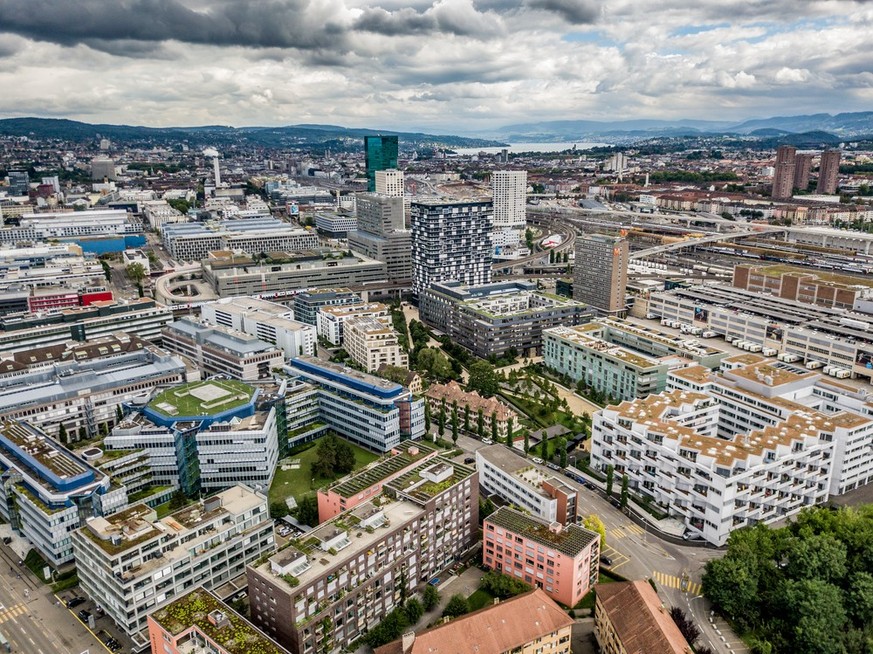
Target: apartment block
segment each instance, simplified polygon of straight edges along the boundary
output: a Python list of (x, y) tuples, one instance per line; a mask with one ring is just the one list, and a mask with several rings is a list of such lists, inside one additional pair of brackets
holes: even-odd
[(162, 238), (164, 246), (174, 259), (186, 261), (199, 261), (207, 258), (209, 252), (222, 250), (242, 252), (252, 255), (263, 253), (308, 251), (318, 248), (319, 242), (317, 234), (285, 222), (267, 217), (215, 221), (204, 223), (200, 222), (165, 224), (162, 229)]
[(79, 569), (89, 571), (80, 577), (81, 588), (103, 608), (106, 614), (133, 640), (135, 648), (148, 647), (147, 616), (196, 588), (211, 589), (244, 575), (246, 566), (275, 551), (273, 524), (269, 517), (266, 497), (243, 485), (237, 485), (160, 519), (153, 509), (144, 504), (137, 504), (105, 518), (96, 517), (85, 520), (85, 525), (72, 533), (74, 555)]
[(57, 568), (74, 560), (70, 534), (84, 519), (92, 515), (107, 515), (124, 508), (127, 504), (127, 493), (124, 487), (112, 482), (109, 475), (102, 473), (84, 460), (48, 437), (45, 433), (27, 423), (4, 419), (0, 424), (0, 463), (3, 473), (0, 485), (0, 515), (19, 534), (28, 540), (51, 566)]
[(531, 592), (508, 599), (419, 633), (410, 632), (401, 639), (377, 648), (374, 654), (427, 654), (437, 651), (450, 651), (456, 654), (503, 654), (507, 652), (522, 654), (570, 654), (573, 619), (539, 588)]
[(372, 317), (359, 317), (347, 322), (345, 327), (344, 348), (352, 360), (359, 364), (369, 373), (374, 373), (383, 365), (407, 367), (409, 362), (408, 357), (400, 345), (398, 335), (391, 326), (380, 320)]
[(248, 333), (190, 318), (182, 318), (164, 328), (162, 341), (164, 349), (187, 358), (196, 363), (198, 368), (207, 375), (221, 374), (244, 381), (254, 381), (272, 378), (272, 370), (281, 368), (285, 358), (284, 351)]
[(574, 269), (573, 299), (591, 306), (599, 312), (609, 315), (623, 314), (625, 307), (625, 295), (627, 280), (627, 267), (629, 259), (629, 246), (626, 238), (595, 234), (578, 235), (575, 244), (575, 260), (577, 264)]
[(594, 633), (601, 652), (605, 654), (627, 654), (631, 652), (655, 652), (666, 654), (686, 654), (692, 650), (655, 591), (647, 581), (639, 580), (608, 584), (599, 584), (596, 589)]
[(404, 173), (396, 169), (387, 169), (385, 170), (379, 170), (375, 171), (375, 193), (393, 197), (403, 197), (404, 193)]
[(324, 522), (381, 494), (385, 484), (405, 474), (422, 463), (436, 457), (440, 451), (423, 442), (411, 442), (407, 441), (392, 449), (383, 459), (352, 477), (340, 480), (327, 487), (318, 490), (317, 494), (319, 511), (319, 522)]
[(736, 287), (751, 291), (769, 294), (803, 303), (842, 309), (852, 310), (857, 300), (873, 300), (873, 281), (859, 277), (829, 273), (825, 276), (806, 269), (781, 266), (759, 266), (739, 265), (734, 268), (732, 284)]
[(511, 505), (516, 506), (549, 523), (558, 522), (562, 524), (575, 523), (578, 509), (577, 492), (574, 488), (553, 475), (543, 473), (527, 459), (514, 452), (503, 444), (494, 444), (479, 449), (475, 452), (477, 468), (480, 473), (480, 485), (486, 494), (498, 496)]
[(514, 431), (519, 425), (519, 417), (510, 407), (495, 398), (484, 398), (475, 391), (468, 392), (463, 390), (456, 381), (452, 381), (447, 384), (432, 383), (424, 393), (425, 400), (430, 404), (431, 415), (436, 416), (444, 407), (447, 417), (447, 425), (450, 420), (453, 407), (457, 406), (460, 425), (469, 424), (472, 431), (478, 429), (479, 416), (481, 413), (484, 433), (488, 437), (493, 434), (492, 421), (496, 421), (498, 439), (505, 443), (509, 428)]
[(526, 225), (527, 171), (494, 171), (491, 176), (494, 214), (493, 224), (495, 229), (503, 229), (524, 230)]
[(387, 452), (399, 445), (402, 438), (419, 439), (424, 435), (424, 404), (401, 385), (337, 364), (325, 362), (312, 357), (295, 357), (284, 367), (287, 373), (317, 387), (319, 402), (319, 419), (344, 437), (366, 448), (380, 452)]
[(424, 462), (384, 485), (383, 493), (340, 514), (307, 533), (303, 539), (289, 544), (264, 563), (247, 568), (252, 622), (291, 651), (306, 654), (346, 647), (382, 620), (408, 594), (448, 566), (475, 544), (478, 525), (478, 481), (475, 469), (438, 457)]
[(332, 307), (353, 304), (361, 304), (363, 301), (359, 295), (346, 288), (311, 288), (295, 294), (292, 299), (293, 316), (296, 320), (317, 327), (317, 318), (319, 310), (324, 307)]
[(290, 652), (276, 643), (207, 589), (198, 588), (183, 595), (148, 616), (148, 636), (151, 647), (151, 654), (192, 654), (202, 652), (217, 654), (290, 654)]
[(381, 303), (365, 303), (360, 301), (356, 304), (347, 304), (332, 306), (325, 306), (319, 309), (316, 315), (316, 323), (318, 336), (325, 339), (335, 345), (343, 345), (344, 333), (344, 327), (347, 322), (354, 319), (366, 317), (374, 318), (387, 325), (390, 321), (388, 307)]
[(518, 356), (534, 356), (542, 352), (543, 330), (560, 325), (575, 325), (589, 321), (594, 312), (581, 302), (538, 291), (535, 282), (499, 282), (476, 286), (464, 286), (457, 282), (436, 283), (419, 294), (420, 320), (444, 333), (479, 357), (504, 356), (514, 351)]
[(837, 192), (839, 169), (841, 155), (841, 151), (837, 149), (829, 149), (822, 152), (820, 160), (819, 174), (816, 193), (831, 195)]
[(688, 531), (716, 544), (724, 544), (732, 530), (758, 522), (771, 522), (873, 480), (873, 465), (862, 452), (873, 431), (873, 414), (859, 402), (858, 394), (808, 371), (779, 361), (730, 368), (726, 366), (719, 375), (697, 366), (672, 373), (666, 392), (608, 407), (594, 415), (592, 434), (592, 465), (601, 470), (613, 464), (617, 475), (628, 475), (630, 489), (654, 500), (657, 505), (684, 522)]
[(413, 202), (411, 206), (412, 253), (413, 271), (413, 292), (419, 296), (436, 282), (455, 281), (465, 285), (478, 285), (490, 283), (491, 279), (492, 252), (490, 234), (493, 224), (493, 206), (491, 202), (471, 201), (434, 200)]
[(508, 507), (502, 507), (485, 519), (483, 525), (483, 564), (487, 567), (519, 579), (537, 588), (542, 588), (549, 597), (567, 607), (575, 606), (597, 582), (600, 548), (600, 535), (574, 524), (564, 526), (557, 522), (550, 523)]
[(774, 165), (774, 175), (771, 196), (775, 200), (784, 199), (788, 199), (792, 197), (795, 177), (796, 159), (796, 148), (788, 145), (783, 145), (778, 148)]
[(284, 352), (285, 357), (302, 356), (311, 356), (315, 354), (317, 343), (316, 329), (311, 325), (295, 320), (295, 314), (284, 305), (252, 297), (225, 297), (220, 300), (201, 305), (201, 318), (211, 324), (246, 333), (280, 349)]

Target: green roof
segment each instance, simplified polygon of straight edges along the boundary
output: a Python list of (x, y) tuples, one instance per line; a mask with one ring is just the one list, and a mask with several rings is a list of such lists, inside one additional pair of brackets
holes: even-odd
[[(469, 466), (453, 462), (440, 456), (419, 465), (388, 483), (387, 486), (397, 491), (402, 492), (416, 499), (426, 501), (450, 488), (473, 474), (476, 470)], [(427, 480), (420, 474), (424, 471), (432, 468), (435, 466), (449, 466), (453, 469), (451, 475), (443, 481), (437, 482)]]
[(502, 507), (486, 518), (485, 521), (551, 548), (569, 556), (574, 557), (587, 547), (599, 537), (597, 533), (583, 528), (577, 525), (568, 525), (556, 533), (551, 530), (548, 523), (508, 507)]
[[(378, 483), (436, 451), (434, 447), (420, 442), (409, 442), (398, 447), (403, 449), (399, 454), (391, 456), (372, 467), (364, 470), (353, 476), (339, 482), (329, 489), (345, 498), (349, 498)], [(409, 450), (414, 447), (419, 451), (415, 454), (411, 454)]]
[(256, 390), (251, 386), (236, 380), (214, 380), (179, 385), (164, 390), (156, 395), (149, 404), (149, 408), (167, 417), (206, 416), (217, 414), (236, 408), (249, 402)]

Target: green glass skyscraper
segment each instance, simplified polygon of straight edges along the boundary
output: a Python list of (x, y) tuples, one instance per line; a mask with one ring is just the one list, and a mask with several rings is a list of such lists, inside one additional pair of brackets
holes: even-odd
[(368, 192), (375, 192), (375, 171), (398, 168), (398, 139), (397, 135), (389, 136), (378, 135), (380, 136), (365, 136), (365, 162), (368, 188)]

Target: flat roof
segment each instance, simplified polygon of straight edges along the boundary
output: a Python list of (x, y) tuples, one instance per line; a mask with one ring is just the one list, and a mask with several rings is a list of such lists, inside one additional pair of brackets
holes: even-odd
[(149, 408), (162, 415), (169, 417), (209, 416), (225, 412), (246, 404), (251, 401), (256, 389), (243, 382), (236, 380), (210, 380), (175, 386), (160, 392), (149, 402)]
[(328, 489), (343, 497), (349, 498), (380, 482), (408, 466), (434, 453), (436, 449), (430, 445), (420, 442), (411, 442), (407, 441), (399, 445), (396, 449), (400, 450), (397, 454), (388, 456), (375, 463), (352, 476), (334, 483)]
[(556, 523), (554, 532), (547, 522), (523, 513), (509, 507), (502, 507), (486, 518), (484, 522), (489, 522), (569, 556), (574, 557), (591, 545), (591, 543), (598, 539), (599, 535), (578, 525), (573, 524), (563, 527)]

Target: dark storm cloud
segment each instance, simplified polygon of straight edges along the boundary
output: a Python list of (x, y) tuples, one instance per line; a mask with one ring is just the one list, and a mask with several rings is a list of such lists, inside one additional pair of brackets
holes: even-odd
[(175, 0), (124, 0), (108, 2), (101, 0), (0, 0), (0, 31), (16, 33), (32, 39), (70, 45), (91, 41), (96, 43), (123, 40), (143, 42), (174, 40), (190, 43), (225, 46), (276, 47), (306, 49), (337, 47), (345, 31), (335, 23), (312, 20), (308, 16), (318, 8), (319, 0), (262, 0), (247, 2), (213, 3), (206, 9), (194, 10)]
[(597, 19), (599, 14), (599, 10), (598, 6), (594, 0), (528, 0), (527, 6), (534, 9), (540, 9), (552, 12), (558, 15), (571, 24), (589, 24), (594, 23)]
[(389, 11), (381, 7), (368, 7), (353, 24), (353, 29), (389, 36), (416, 35), (438, 33), (478, 38), (490, 36), (501, 31), (496, 14), (479, 12), (473, 5), (460, 3), (436, 3), (422, 12), (410, 7)]
[(390, 36), (429, 33), (437, 30), (437, 20), (432, 14), (422, 13), (410, 8), (406, 8), (395, 11), (388, 11), (379, 7), (366, 9), (353, 26), (359, 30)]

